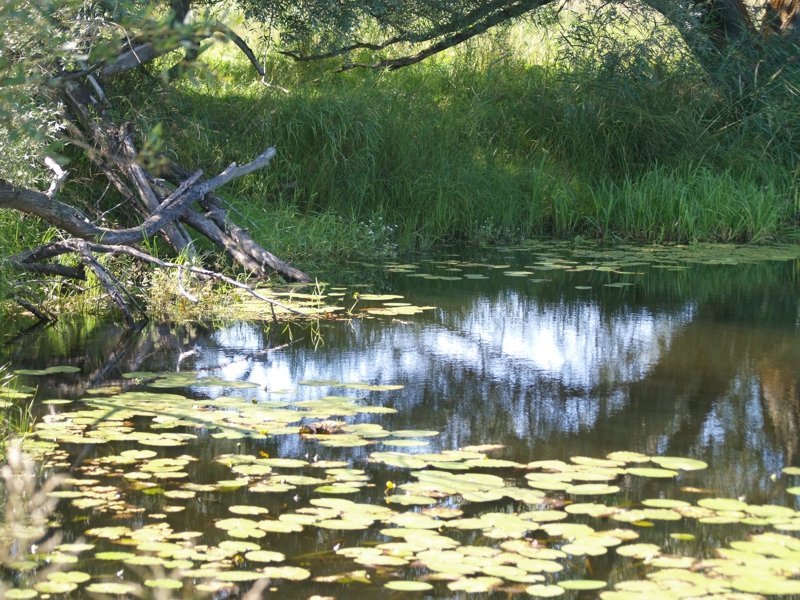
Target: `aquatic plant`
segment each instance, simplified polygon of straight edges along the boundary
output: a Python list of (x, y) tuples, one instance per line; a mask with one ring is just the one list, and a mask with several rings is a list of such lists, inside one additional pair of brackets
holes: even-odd
[(0, 452), (4, 449), (9, 440), (13, 437), (25, 437), (32, 429), (34, 421), (32, 413), (32, 395), (33, 389), (17, 384), (17, 374), (11, 368), (10, 363), (0, 365)]

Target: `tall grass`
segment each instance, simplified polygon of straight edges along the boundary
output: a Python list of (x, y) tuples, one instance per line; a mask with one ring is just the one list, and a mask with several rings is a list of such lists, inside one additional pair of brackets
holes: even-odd
[(789, 127), (793, 95), (761, 87), (748, 98), (728, 98), (715, 89), (700, 70), (685, 62), (639, 61), (623, 56), (612, 62), (607, 55), (554, 60), (537, 63), (505, 52), (504, 45), (483, 41), (417, 66), (392, 73), (353, 72), (333, 76), (316, 68), (276, 61), (269, 76), (285, 90), (254, 80), (248, 65), (234, 52), (224, 49), (208, 56), (213, 79), (183, 79), (166, 88), (142, 86), (121, 90), (146, 127), (158, 121), (166, 123), (164, 145), (183, 160), (211, 171), (275, 145), (280, 156), (268, 172), (253, 175), (226, 189), (233, 207), (261, 241), (283, 256), (303, 262), (432, 246), (443, 241), (493, 242), (535, 236), (584, 236), (645, 241), (763, 241), (779, 238), (796, 223), (800, 207), (795, 169), (800, 128)]

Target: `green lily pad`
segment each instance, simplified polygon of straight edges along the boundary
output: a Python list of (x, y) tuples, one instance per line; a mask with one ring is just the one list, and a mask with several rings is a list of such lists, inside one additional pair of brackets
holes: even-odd
[[(80, 368), (78, 367), (66, 365), (60, 366), (53, 366), (43, 369), (23, 369), (15, 370), (14, 373), (18, 375), (33, 376), (42, 376), (54, 374), (71, 374), (80, 372)], [(57, 591), (52, 593), (58, 593)]]
[(253, 550), (245, 553), (245, 558), (250, 561), (266, 563), (275, 562), (281, 562), (285, 560), (285, 555), (279, 552), (263, 550)]
[(698, 501), (697, 504), (702, 507), (717, 511), (744, 511), (748, 506), (746, 503), (739, 500), (727, 498), (705, 498)]
[(293, 581), (301, 581), (309, 578), (311, 575), (310, 571), (299, 567), (287, 566), (283, 567), (265, 567), (262, 571), (265, 577), (277, 579), (285, 579)]
[(35, 598), (39, 595), (37, 591), (32, 589), (26, 588), (18, 588), (12, 589), (5, 590), (5, 598), (9, 600), (23, 600), (33, 598)]
[(567, 590), (574, 590), (578, 591), (595, 590), (601, 589), (607, 586), (607, 582), (599, 580), (576, 579), (578, 580), (566, 580), (557, 582), (557, 585)]
[(604, 484), (595, 484), (590, 483), (586, 484), (571, 485), (567, 487), (565, 491), (570, 494), (577, 495), (601, 495), (614, 494), (620, 491), (619, 486)]
[(403, 591), (407, 592), (420, 591), (427, 591), (433, 589), (432, 585), (425, 582), (406, 580), (394, 580), (385, 583), (383, 587), (396, 591)]
[(463, 577), (447, 584), (448, 588), (453, 591), (461, 591), (469, 593), (483, 593), (491, 591), (494, 588), (503, 584), (503, 580), (496, 577), (483, 576), (481, 577)]
[(91, 593), (117, 595), (123, 596), (127, 594), (135, 593), (138, 589), (138, 585), (127, 582), (99, 582), (91, 584), (86, 587), (86, 591)]
[(661, 555), (661, 548), (655, 544), (643, 543), (619, 546), (616, 549), (617, 554), (623, 556), (641, 559)]
[(689, 471), (706, 469), (708, 464), (699, 460), (688, 458), (664, 456), (652, 456), (651, 461), (657, 464), (664, 469)]
[(565, 592), (565, 588), (557, 585), (537, 584), (526, 587), (526, 593), (531, 596), (545, 598), (562, 596)]
[(147, 587), (161, 589), (179, 589), (183, 587), (183, 582), (180, 580), (168, 578), (161, 578), (157, 579), (148, 579), (144, 582)]
[(91, 576), (87, 573), (80, 571), (67, 571), (61, 572), (48, 573), (47, 577), (51, 581), (57, 581), (61, 582), (63, 581), (75, 583), (83, 583), (91, 579)]
[(658, 468), (635, 467), (626, 469), (626, 473), (640, 477), (651, 478), (672, 478), (677, 476), (678, 472), (673, 470)]

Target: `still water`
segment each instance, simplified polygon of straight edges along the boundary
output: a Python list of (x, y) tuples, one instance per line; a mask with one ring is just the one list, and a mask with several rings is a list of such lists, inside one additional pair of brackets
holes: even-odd
[[(398, 514), (435, 515), (431, 506), (463, 511), (459, 518), (563, 509), (568, 504), (604, 504), (622, 512), (642, 508), (642, 498), (675, 499), (694, 505), (703, 498), (739, 499), (744, 506), (777, 505), (798, 510), (797, 496), (787, 492), (800, 478), (781, 471), (800, 462), (800, 261), (785, 254), (775, 261), (730, 249), (703, 252), (610, 250), (562, 245), (465, 252), (386, 265), (355, 265), (330, 280), (358, 283), (325, 289), (344, 309), (337, 320), (293, 324), (249, 323), (148, 327), (134, 334), (100, 321), (63, 322), (6, 343), (3, 356), (18, 370), (71, 364), (79, 373), (19, 377), (37, 389), (35, 412), (41, 422), (63, 423), (82, 416), (58, 417), (98, 405), (43, 403), (51, 399), (113, 398), (118, 390), (179, 394), (204, 410), (226, 410), (226, 398), (235, 397), (268, 411), (312, 410), (294, 422), (264, 412), (264, 428), (239, 424), (235, 435), (207, 420), (193, 427), (182, 422), (168, 431), (188, 434), (178, 447), (123, 441), (125, 430), (101, 444), (41, 432), (67, 452), (44, 470), (98, 481), (80, 488), (93, 502), (61, 498), (56, 514), (64, 541), (95, 544), (70, 566), (92, 576), (69, 593), (71, 597), (90, 597), (92, 583), (164, 583), (139, 589), (144, 596), (193, 597), (216, 585), (218, 598), (244, 594), (253, 584), (246, 575), (215, 578), (208, 569), (251, 573), (265, 566), (246, 557), (248, 547), (222, 557), (190, 556), (189, 563), (131, 564), (123, 557), (98, 560), (96, 552), (123, 550), (139, 556), (159, 553), (131, 541), (130, 532), (157, 525), (179, 539), (181, 532), (198, 532), (184, 547), (213, 546), (231, 538), (285, 555), (276, 565), (304, 568), (310, 575), (297, 582), (274, 571), (263, 595), (362, 597), (462, 597), (473, 579), (477, 592), (493, 595), (560, 592), (552, 584), (570, 580), (607, 582), (605, 591), (566, 591), (566, 597), (597, 598), (624, 580), (642, 580), (658, 570), (646, 557), (619, 556), (610, 542), (602, 555), (573, 548), (555, 560), (561, 568), (540, 571), (510, 558), (493, 565), (455, 574), (432, 562), (424, 541), (384, 532), (412, 522), (378, 518), (363, 528), (304, 526), (292, 532), (234, 533), (216, 523), (239, 515), (255, 520), (312, 511), (335, 497), (359, 503), (338, 515), (345, 520), (362, 505), (387, 506)], [(617, 520), (572, 512), (568, 520), (600, 531), (623, 527), (640, 538), (623, 542), (656, 544), (662, 553), (697, 560), (717, 556), (718, 549), (772, 529), (772, 521), (741, 522), (755, 513), (725, 506), (704, 523), (692, 515)], [(510, 487), (541, 490), (542, 499), (463, 495), (462, 489), (429, 491), (430, 504), (393, 504), (387, 497), (414, 493), (420, 464), (407, 469), (380, 461), (381, 451), (429, 456), (429, 470), (443, 469), (443, 453), (461, 448), (518, 465), (470, 464), (468, 472), (492, 474)], [(617, 488), (583, 495), (524, 476), (541, 470), (536, 461), (606, 456), (617, 451), (695, 459), (709, 464), (705, 470), (676, 470), (674, 477), (633, 477), (621, 461), (618, 474), (603, 481)], [(506, 525), (506, 536), (486, 527), (448, 528), (433, 529), (464, 546), (510, 552), (514, 542), (557, 551), (578, 536)], [(138, 480), (122, 474), (143, 467), (101, 462), (129, 449), (148, 449), (159, 458), (191, 457), (180, 476)], [(318, 436), (298, 435), (300, 425), (327, 419), (406, 435), (362, 437), (342, 448), (335, 442), (359, 428)], [(240, 476), (222, 456), (306, 460), (299, 468), (272, 463), (272, 472)], [(403, 541), (410, 546), (384, 551), (407, 562), (355, 561), (340, 550)], [(345, 488), (322, 491), (314, 483), (254, 493), (252, 486), (290, 474), (320, 478)], [(164, 420), (133, 412), (122, 422), (108, 415), (91, 427), (119, 424), (137, 431), (163, 431)], [(716, 590), (700, 586), (694, 593), (770, 592), (768, 587), (727, 580)], [(166, 372), (218, 378), (195, 385), (150, 385)], [(3, 579), (19, 588), (36, 587), (37, 573), (7, 571)], [(338, 410), (314, 402), (331, 396), (380, 411)], [(423, 592), (391, 591), (383, 584), (403, 579), (432, 585)], [(128, 511), (91, 489), (104, 485), (137, 511)], [(112, 526), (129, 527), (116, 539), (84, 533)], [(776, 530), (791, 537), (799, 526), (792, 514)], [(230, 506), (261, 507), (263, 516), (230, 513)], [(187, 481), (200, 486), (190, 498), (162, 493), (186, 489)], [(252, 384), (247, 387), (226, 387), (220, 380)], [(163, 398), (157, 412), (162, 418), (169, 412)], [(174, 561), (189, 555), (163, 552)], [(782, 572), (796, 576), (799, 564)], [(593, 476), (572, 483), (602, 480)]]

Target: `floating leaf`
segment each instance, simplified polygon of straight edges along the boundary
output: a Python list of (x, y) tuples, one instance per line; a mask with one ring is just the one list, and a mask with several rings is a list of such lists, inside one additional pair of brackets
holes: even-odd
[(489, 592), (494, 588), (502, 585), (503, 580), (498, 577), (464, 577), (455, 581), (448, 583), (447, 587), (453, 591), (463, 591), (469, 593), (476, 593)]
[(565, 589), (570, 590), (582, 591), (602, 589), (607, 586), (607, 582), (600, 580), (594, 580), (579, 579), (575, 580), (558, 581), (557, 585)]
[(414, 591), (427, 591), (433, 589), (432, 585), (425, 582), (405, 580), (393, 580), (384, 584), (385, 588), (397, 591), (413, 592)]
[(661, 548), (655, 544), (641, 543), (639, 544), (632, 544), (620, 546), (616, 549), (617, 554), (623, 556), (641, 559), (661, 555)]
[(39, 593), (35, 590), (31, 589), (16, 588), (18, 589), (9, 589), (5, 590), (5, 598), (9, 600), (23, 600), (37, 597)]
[(717, 511), (740, 511), (745, 510), (748, 506), (746, 503), (735, 499), (723, 498), (706, 498), (698, 501), (697, 504), (702, 507)]
[(103, 583), (94, 583), (87, 586), (85, 590), (91, 593), (117, 595), (123, 595), (136, 593), (139, 588), (136, 584), (125, 582), (105, 582)]
[(62, 582), (64, 581), (74, 583), (83, 583), (90, 580), (91, 576), (87, 573), (80, 571), (68, 571), (64, 572), (58, 572), (48, 573), (47, 576), (50, 581), (57, 581)]
[[(80, 372), (80, 368), (78, 367), (66, 365), (60, 366), (53, 366), (43, 369), (19, 369), (14, 371), (15, 374), (29, 376), (41, 376), (55, 374), (71, 374)], [(57, 591), (52, 593), (58, 593)]]
[(677, 471), (660, 468), (635, 467), (626, 469), (626, 473), (640, 477), (653, 478), (672, 478), (678, 475)]
[(706, 469), (708, 464), (699, 460), (687, 458), (664, 456), (655, 456), (650, 459), (663, 468), (671, 470), (680, 470), (689, 471)]
[(256, 515), (267, 514), (268, 510), (265, 508), (260, 506), (240, 505), (232, 505), (234, 506), (229, 506), (228, 510), (233, 513), (243, 515)]
[(281, 562), (285, 560), (285, 555), (279, 552), (262, 550), (253, 550), (245, 553), (245, 558), (250, 561), (267, 563), (272, 562)]
[(625, 463), (641, 463), (650, 461), (650, 457), (641, 453), (625, 451), (618, 451), (607, 454), (607, 458)]
[(547, 598), (552, 597), (557, 597), (563, 595), (566, 589), (557, 585), (536, 584), (526, 587), (526, 593), (531, 596)]
[(168, 578), (162, 578), (158, 579), (148, 579), (144, 582), (147, 587), (162, 589), (179, 589), (183, 587), (183, 582), (180, 580)]
[(567, 487), (565, 491), (570, 494), (577, 495), (599, 495), (614, 494), (620, 491), (619, 486), (604, 484), (580, 484), (578, 485), (572, 485)]
[(267, 577), (277, 579), (285, 579), (295, 581), (299, 581), (304, 580), (310, 577), (311, 573), (307, 570), (299, 567), (286, 566), (284, 567), (265, 567), (262, 572)]

